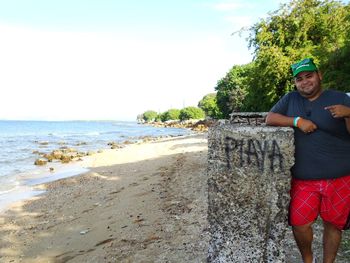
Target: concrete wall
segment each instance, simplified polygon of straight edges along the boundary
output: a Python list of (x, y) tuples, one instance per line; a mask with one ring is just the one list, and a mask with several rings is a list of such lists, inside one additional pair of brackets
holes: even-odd
[(285, 232), (288, 228), (287, 216), (289, 199), (290, 177), (290, 169), (294, 162), (294, 147), (293, 130), (289, 128), (230, 124), (221, 124), (210, 128), (208, 135), (208, 174), (209, 200), (208, 216), (211, 238), (207, 262), (285, 262), (284, 242)]

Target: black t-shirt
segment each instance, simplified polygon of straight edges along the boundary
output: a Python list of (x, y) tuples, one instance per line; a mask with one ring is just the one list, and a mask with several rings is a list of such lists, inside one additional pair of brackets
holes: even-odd
[(346, 128), (345, 120), (342, 118), (333, 118), (329, 110), (323, 109), (327, 106), (341, 104), (350, 107), (350, 97), (344, 93), (331, 90), (325, 90), (316, 100), (310, 101), (302, 96), (296, 91), (291, 92), (282, 97), (271, 110), (271, 112), (278, 113), (286, 116), (295, 117), (299, 116), (305, 119), (310, 120), (318, 126), (317, 130), (308, 134), (303, 133), (300, 129), (295, 128), (294, 136), (295, 140), (295, 163), (291, 170), (293, 177), (300, 179), (327, 179), (336, 178), (350, 174), (350, 135)]

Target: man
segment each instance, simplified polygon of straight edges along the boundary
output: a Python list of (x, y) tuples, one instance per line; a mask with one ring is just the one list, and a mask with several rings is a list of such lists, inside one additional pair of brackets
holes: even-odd
[(312, 249), (313, 232), (312, 225), (319, 215), (322, 219), (324, 227), (323, 236), (323, 263), (334, 262), (341, 240), (342, 231), (350, 227), (350, 97), (344, 93), (330, 90), (323, 90), (321, 86), (322, 76), (311, 58), (307, 58), (291, 66), (297, 91), (290, 92), (280, 99), (267, 115), (266, 125), (294, 127), (295, 147), (295, 163), (291, 170), (292, 176), (290, 193), (291, 197), (289, 212), (289, 222), (292, 227), (294, 236), (304, 262), (305, 263), (316, 262)]

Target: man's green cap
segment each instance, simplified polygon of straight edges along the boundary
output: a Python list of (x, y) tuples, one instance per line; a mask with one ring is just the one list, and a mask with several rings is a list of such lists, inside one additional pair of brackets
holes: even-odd
[(297, 76), (300, 72), (309, 72), (318, 71), (318, 70), (312, 58), (307, 58), (292, 65), (291, 66), (292, 71), (293, 75), (293, 77)]

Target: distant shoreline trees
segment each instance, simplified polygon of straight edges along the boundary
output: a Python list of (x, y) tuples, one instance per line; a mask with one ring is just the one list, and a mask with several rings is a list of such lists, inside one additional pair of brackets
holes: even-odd
[(158, 122), (175, 121), (196, 120), (200, 120), (205, 118), (205, 113), (202, 109), (198, 107), (194, 107), (190, 106), (191, 107), (186, 107), (180, 110), (181, 109), (170, 109), (162, 113), (158, 113), (152, 110), (149, 110), (139, 115), (138, 114), (137, 120), (139, 121), (148, 123), (157, 121)]

